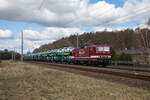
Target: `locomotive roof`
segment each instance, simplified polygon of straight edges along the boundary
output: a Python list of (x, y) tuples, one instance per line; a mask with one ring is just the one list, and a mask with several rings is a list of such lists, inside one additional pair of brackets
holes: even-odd
[(69, 52), (75, 49), (73, 46), (69, 46), (71, 47), (65, 47), (63, 48), (50, 50), (42, 52), (34, 53), (26, 55), (24, 56), (33, 56), (47, 54), (52, 53), (56, 53), (65, 52)]
[(77, 49), (83, 48), (92, 47), (103, 46), (107, 46), (109, 45), (104, 45), (100, 44), (102, 45), (98, 44), (92, 44), (94, 45), (87, 46), (83, 46)]

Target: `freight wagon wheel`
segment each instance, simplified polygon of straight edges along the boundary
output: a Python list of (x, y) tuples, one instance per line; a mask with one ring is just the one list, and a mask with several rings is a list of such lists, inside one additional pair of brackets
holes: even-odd
[(75, 64), (75, 61), (72, 61), (73, 64)]
[(78, 61), (75, 61), (75, 64), (78, 65)]
[(99, 65), (98, 62), (93, 62), (93, 64), (92, 65), (96, 67)]
[(87, 61), (86, 64), (88, 66), (90, 66), (90, 61)]
[(77, 61), (77, 65), (80, 65), (80, 61)]
[(92, 61), (91, 61), (89, 61), (89, 65), (91, 65), (92, 67), (93, 63)]
[(80, 65), (82, 65), (84, 64), (80, 61), (78, 61), (79, 66)]
[(106, 67), (106, 64), (103, 64), (102, 67)]

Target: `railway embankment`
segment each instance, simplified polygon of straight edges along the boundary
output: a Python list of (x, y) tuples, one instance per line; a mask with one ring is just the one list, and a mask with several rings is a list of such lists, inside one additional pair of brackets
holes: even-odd
[(149, 74), (146, 69), (142, 69), (142, 70), (136, 67), (135, 68), (134, 70), (129, 68), (125, 69), (121, 67), (119, 69), (115, 67), (115, 69), (112, 69), (112, 66), (103, 68), (99, 66), (99, 67), (90, 66), (78, 65), (71, 65), (54, 63), (40, 62), (26, 62), (29, 63), (40, 65), (44, 67), (56, 69), (58, 70), (62, 70), (67, 72), (71, 72), (77, 74), (84, 75), (89, 77), (93, 77), (93, 78), (105, 80), (111, 82), (122, 84), (125, 84), (131, 87), (135, 87), (145, 89), (150, 90), (150, 78)]
[(88, 77), (83, 75), (67, 72), (60, 70), (52, 69), (47, 67), (43, 67), (46, 65), (39, 65), (26, 63), (16, 62), (5, 62), (10, 64), (4, 64), (4, 65), (0, 70), (0, 99), (5, 100), (34, 100), (86, 100), (117, 100), (115, 99), (122, 100), (148, 100), (150, 97), (150, 91), (136, 88), (125, 85), (109, 82), (101, 79), (99, 80), (92, 77)]

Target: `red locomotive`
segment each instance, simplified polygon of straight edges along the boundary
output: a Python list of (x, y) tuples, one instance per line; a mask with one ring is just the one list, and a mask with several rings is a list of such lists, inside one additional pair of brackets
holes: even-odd
[(111, 63), (111, 57), (110, 46), (106, 45), (93, 45), (91, 46), (85, 46), (85, 47), (73, 50), (72, 55), (72, 62), (75, 64), (80, 64), (95, 65), (101, 65), (105, 66)]

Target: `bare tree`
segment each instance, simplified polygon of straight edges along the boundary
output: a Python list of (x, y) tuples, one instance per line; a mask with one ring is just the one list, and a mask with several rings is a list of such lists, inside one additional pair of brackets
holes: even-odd
[(150, 18), (149, 18), (146, 24), (149, 26), (150, 26)]
[(139, 27), (138, 28), (137, 27), (135, 31), (139, 34), (141, 42), (141, 45), (142, 43), (144, 50), (146, 47), (146, 42), (144, 36), (144, 35)]

